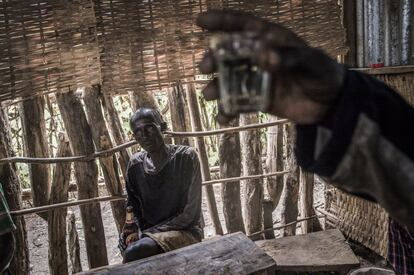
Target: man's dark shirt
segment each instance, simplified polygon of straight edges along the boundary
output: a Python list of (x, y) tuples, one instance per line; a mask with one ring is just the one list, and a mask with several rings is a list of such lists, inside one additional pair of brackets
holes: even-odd
[(412, 213), (414, 206), (414, 109), (398, 94), (386, 85), (370, 76), (354, 71), (348, 71), (347, 75), (336, 104), (321, 123), (313, 125), (297, 125), (296, 154), (299, 164), (304, 168), (310, 171), (329, 178), (331, 183), (344, 191), (355, 194), (379, 203), (387, 210), (390, 216), (414, 231), (414, 217)]
[(135, 216), (139, 227), (143, 232), (162, 232), (176, 230), (188, 230), (201, 240), (202, 234), (202, 230), (200, 225), (201, 219), (201, 174), (199, 162), (197, 154), (191, 147), (179, 145), (168, 145), (168, 160), (163, 168), (159, 171), (154, 171), (155, 169), (151, 167), (147, 152), (143, 151), (133, 155), (128, 165), (127, 174), (126, 188), (128, 196), (128, 204), (133, 207)]

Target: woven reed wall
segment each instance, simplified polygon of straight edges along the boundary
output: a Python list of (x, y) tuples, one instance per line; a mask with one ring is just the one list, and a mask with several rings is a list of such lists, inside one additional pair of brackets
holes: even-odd
[(276, 22), (280, 22), (296, 31), (312, 45), (322, 48), (333, 56), (344, 52), (344, 31), (340, 22), (340, 10), (336, 0), (289, 0), (269, 1), (201, 0), (197, 1), (179, 0), (138, 1), (114, 0), (11, 0), (0, 3), (0, 101), (17, 99), (44, 93), (56, 92), (99, 83), (103, 85), (103, 91), (109, 93), (123, 93), (133, 90), (159, 90), (178, 80), (186, 79), (191, 80), (198, 74), (196, 64), (200, 59), (207, 44), (208, 38), (205, 32), (194, 25), (198, 13), (213, 8), (229, 8), (251, 11)]
[(96, 41), (96, 33), (95, 29), (96, 23), (91, 0), (62, 1), (11, 0), (0, 3), (0, 101), (40, 93), (53, 92), (69, 88), (100, 83), (99, 58), (99, 53)]
[[(387, 257), (388, 231), (388, 214), (378, 205), (355, 197), (347, 194), (337, 189), (333, 188), (328, 194), (330, 194), (327, 200), (327, 209), (334, 217), (328, 217), (328, 222), (332, 225), (339, 227), (346, 236), (363, 244), (383, 256)], [(405, 98), (409, 102), (414, 106), (414, 73), (405, 73), (403, 74), (376, 75), (377, 78), (386, 83), (393, 88)]]

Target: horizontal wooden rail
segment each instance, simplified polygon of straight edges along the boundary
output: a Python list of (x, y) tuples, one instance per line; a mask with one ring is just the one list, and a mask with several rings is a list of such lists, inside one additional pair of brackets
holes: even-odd
[[(106, 196), (91, 198), (59, 203), (55, 204), (47, 205), (25, 209), (11, 211), (11, 215), (16, 216), (14, 217), (20, 216), (27, 215), (35, 213), (39, 213), (67, 207), (76, 206), (95, 203), (99, 202), (124, 200), (126, 197), (126, 193), (121, 196)], [(249, 179), (258, 179), (270, 177), (275, 176), (280, 176), (288, 173), (291, 171), (278, 171), (280, 172), (267, 173), (269, 174), (254, 175), (239, 177), (221, 179), (202, 182), (202, 186), (207, 185), (222, 183), (226, 183), (244, 180)]]
[[(137, 144), (137, 141), (130, 141), (128, 142), (114, 147), (110, 149), (93, 153), (93, 154), (82, 156), (63, 157), (57, 158), (43, 158), (21, 157), (12, 157), (0, 159), (0, 164), (5, 163), (40, 163), (45, 164), (58, 163), (69, 162), (82, 161), (84, 162), (91, 161), (97, 158), (104, 157), (108, 157), (118, 152)], [(221, 134), (227, 133), (231, 133), (250, 130), (255, 129), (265, 128), (273, 126), (285, 124), (289, 122), (287, 119), (282, 119), (275, 121), (271, 122), (254, 124), (236, 127), (230, 127), (217, 130), (194, 132), (174, 132), (168, 131), (165, 133), (167, 136), (178, 137), (202, 137)]]

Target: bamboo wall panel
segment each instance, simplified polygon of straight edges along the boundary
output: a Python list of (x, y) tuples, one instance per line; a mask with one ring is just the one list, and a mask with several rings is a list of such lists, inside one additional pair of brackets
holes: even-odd
[(100, 82), (99, 57), (95, 30), (96, 22), (93, 10), (92, 0), (75, 0), (71, 1), (57, 0), (53, 1), (41, 0), (11, 0), (0, 3), (0, 101), (50, 92), (66, 90), (70, 87), (84, 86)]
[(11, 0), (0, 3), (0, 101), (13, 100), (44, 93), (59, 92), (100, 83), (104, 93), (125, 93), (138, 90), (160, 90), (181, 79), (192, 80), (198, 74), (197, 65), (208, 43), (208, 34), (201, 29), (195, 26), (195, 20), (200, 12), (213, 8), (228, 8), (249, 11), (275, 22), (279, 22), (294, 30), (312, 45), (323, 49), (333, 56), (344, 53), (344, 30), (341, 25), (340, 10), (336, 0), (264, 0), (260, 1), (210, 0), (191, 1), (185, 0), (132, 1), (118, 0)]

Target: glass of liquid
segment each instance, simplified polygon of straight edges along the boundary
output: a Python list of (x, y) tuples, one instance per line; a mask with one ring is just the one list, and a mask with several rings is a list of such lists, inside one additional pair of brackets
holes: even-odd
[(221, 107), (225, 114), (234, 116), (240, 113), (263, 111), (267, 108), (269, 100), (271, 77), (269, 72), (262, 70), (258, 67), (255, 58), (255, 33), (226, 33), (212, 38), (210, 44), (218, 69), (218, 75)]

